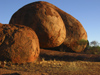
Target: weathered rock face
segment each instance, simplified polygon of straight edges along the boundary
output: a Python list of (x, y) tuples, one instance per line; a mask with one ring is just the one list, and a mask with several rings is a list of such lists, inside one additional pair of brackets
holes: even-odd
[[(64, 33), (65, 31), (62, 32), (62, 31), (62, 27), (64, 31), (65, 30), (63, 25), (61, 21), (63, 20), (64, 24), (65, 24), (66, 30), (66, 38), (62, 45), (66, 46), (66, 48), (68, 48), (76, 52), (80, 52), (85, 49), (86, 45), (87, 44), (81, 45), (77, 42), (80, 42), (82, 40), (87, 40), (87, 34), (84, 28), (80, 22), (72, 16), (69, 14), (65, 12), (53, 5), (47, 2), (42, 1), (36, 2), (35, 2), (25, 6), (16, 12), (12, 17), (10, 21), (10, 24), (15, 24), (13, 23), (28, 25), (26, 26), (30, 25), (30, 27), (32, 27), (37, 33), (39, 37), (40, 41), (41, 48), (42, 46), (43, 48), (50, 47), (54, 47), (59, 46), (56, 42), (57, 38), (56, 39), (54, 42), (53, 37), (57, 37), (59, 36), (59, 41), (63, 42), (62, 41), (63, 39), (61, 40), (62, 36), (64, 38), (65, 33)], [(62, 20), (60, 21), (59, 22), (60, 18), (58, 21), (59, 16), (58, 18), (55, 16), (59, 15), (61, 16)], [(55, 28), (51, 27), (51, 25), (55, 26), (57, 24), (55, 23), (59, 23), (57, 25)], [(48, 41), (48, 37), (52, 39), (53, 40)], [(51, 33), (54, 34), (56, 35), (54, 36), (50, 35)], [(57, 29), (59, 28), (57, 27), (58, 25), (61, 29)], [(47, 24), (49, 29), (46, 28)], [(49, 31), (50, 29), (50, 32), (47, 33), (47, 31)], [(55, 44), (50, 44), (53, 42)], [(46, 37), (41, 37), (41, 36), (45, 36)], [(49, 46), (44, 45), (46, 44)], [(41, 31), (44, 30), (46, 31)], [(43, 41), (45, 40), (46, 42)], [(54, 45), (57, 44), (56, 46)], [(38, 29), (37, 27), (38, 25)], [(47, 34), (49, 33), (49, 35)], [(56, 33), (60, 33), (58, 34)], [(48, 11), (49, 10), (51, 11)], [(60, 26), (61, 25), (63, 26)], [(43, 28), (45, 29), (42, 29)], [(51, 29), (52, 28), (54, 29)], [(51, 46), (52, 45), (54, 46)], [(47, 47), (44, 47), (45, 46)]]
[(22, 24), (30, 27), (35, 31), (38, 36), (40, 44), (41, 49), (42, 48), (45, 48), (56, 47), (60, 45), (64, 42), (66, 35), (66, 31), (64, 23), (61, 17), (58, 13), (57, 11), (56, 11), (52, 8), (51, 7), (38, 2), (34, 3), (32, 3), (25, 6), (18, 10), (12, 17), (9, 23), (12, 24)]
[[(87, 41), (87, 34), (84, 28), (80, 22), (72, 16), (69, 14), (65, 12), (53, 5), (47, 2), (41, 1), (36, 3), (38, 3), (38, 4), (47, 6), (52, 8), (56, 10), (60, 15), (64, 22), (66, 29), (66, 38), (63, 44), (61, 44), (67, 47), (65, 48), (70, 48), (72, 50), (76, 52), (80, 52), (84, 50), (87, 44), (82, 45), (81, 46), (79, 42), (83, 40), (86, 41)], [(63, 47), (62, 45), (61, 47)]]
[(4, 24), (0, 24), (0, 60), (5, 60), (12, 61), (14, 63), (22, 63), (29, 62), (33, 62), (38, 58), (40, 51), (38, 38), (34, 31), (30, 28), (22, 25), (12, 25)]

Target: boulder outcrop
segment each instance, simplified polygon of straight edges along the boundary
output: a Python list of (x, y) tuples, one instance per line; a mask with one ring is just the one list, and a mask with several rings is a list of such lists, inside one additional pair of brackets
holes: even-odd
[[(62, 42), (64, 43), (61, 45), (67, 46), (65, 47), (71, 50), (76, 52), (80, 52), (84, 50), (87, 44), (85, 43), (86, 44), (81, 44), (78, 42), (82, 41), (84, 41), (82, 42), (87, 41), (87, 34), (84, 28), (80, 22), (72, 16), (69, 14), (60, 9), (52, 4), (48, 3), (49, 2), (40, 1), (38, 2), (34, 2), (23, 7), (16, 12), (12, 17), (9, 23), (12, 24), (22, 24), (28, 26), (29, 24), (31, 28), (32, 27), (36, 32), (39, 38), (40, 42), (40, 46), (43, 48), (55, 47), (59, 46)], [(66, 27), (66, 39), (65, 36), (65, 29)], [(64, 21), (64, 25), (63, 23)], [(59, 40), (58, 38), (59, 36)], [(49, 42), (48, 40), (49, 38)], [(64, 26), (65, 24), (65, 27)], [(67, 49), (66, 50), (67, 52)]]
[(0, 24), (0, 60), (2, 61), (6, 61), (4, 60), (8, 61), (12, 61), (14, 63), (20, 63), (33, 62), (37, 59), (40, 53), (39, 42), (38, 38), (36, 34), (31, 28), (21, 25), (14, 25), (4, 24)]
[[(60, 9), (52, 4), (48, 3), (49, 2), (40, 1), (36, 3), (43, 5), (48, 6), (56, 10), (60, 15), (65, 25), (66, 29), (66, 38), (61, 47), (65, 46), (63, 47), (66, 48), (67, 48), (76, 52), (80, 52), (84, 50), (86, 47), (87, 43), (84, 43), (85, 42), (87, 42), (87, 33), (81, 23), (75, 18), (69, 14)], [(83, 44), (81, 44), (82, 42), (83, 42)]]
[(20, 24), (25, 25), (30, 27), (35, 31), (38, 36), (40, 44), (40, 47), (43, 48), (47, 48), (56, 47), (60, 45), (64, 42), (66, 35), (66, 31), (64, 23), (61, 17), (58, 12), (49, 6), (43, 5), (45, 4), (41, 4), (37, 2), (36, 3), (32, 3), (25, 6), (18, 10), (12, 17), (9, 23), (12, 24)]

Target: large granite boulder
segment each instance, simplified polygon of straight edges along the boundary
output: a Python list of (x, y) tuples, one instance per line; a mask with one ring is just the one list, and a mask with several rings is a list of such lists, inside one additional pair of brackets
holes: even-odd
[(22, 25), (12, 25), (4, 24), (0, 24), (0, 60), (5, 61), (3, 60), (12, 61), (14, 63), (20, 63), (33, 62), (38, 58), (40, 51), (38, 38), (34, 31), (30, 28)]
[(52, 4), (48, 3), (49, 2), (40, 1), (32, 4), (38, 4), (47, 6), (52, 8), (56, 10), (60, 15), (64, 22), (66, 29), (66, 38), (64, 42), (60, 47), (62, 48), (60, 49), (65, 49), (69, 51), (69, 49), (76, 52), (80, 52), (84, 50), (86, 48), (87, 42), (87, 33), (81, 23), (75, 18), (69, 14), (60, 9)]
[[(17, 24), (24, 24), (24, 25), (27, 25), (27, 26), (30, 25), (30, 27), (32, 27), (36, 32), (38, 35), (40, 40), (40, 45), (41, 45), (41, 47), (46, 48), (44, 47), (44, 44), (45, 46), (48, 47), (48, 46), (45, 45), (45, 44), (49, 45), (49, 47), (56, 47), (56, 46), (59, 46), (61, 43), (59, 45), (54, 40), (53, 43), (56, 43), (57, 44), (56, 46), (54, 44), (51, 44), (52, 41), (51, 40), (50, 41), (47, 40), (47, 38), (48, 36), (52, 39), (51, 35), (50, 34), (52, 33), (53, 34), (54, 32), (56, 38), (56, 36), (58, 37), (58, 35), (59, 35), (59, 38), (60, 38), (60, 35), (62, 36), (63, 38), (62, 40), (61, 39), (58, 40), (64, 43), (60, 47), (65, 47), (67, 51), (67, 50), (70, 49), (70, 51), (80, 52), (84, 50), (87, 44), (85, 43), (83, 44), (79, 42), (86, 42), (87, 41), (87, 34), (83, 26), (82, 25), (77, 19), (75, 19), (74, 17), (55, 6), (54, 5), (47, 2), (44, 2), (44, 1), (34, 2), (25, 6), (19, 10), (12, 17), (10, 21), (10, 24), (18, 23)], [(55, 24), (58, 22), (59, 25), (56, 25), (59, 26), (61, 29), (58, 29), (58, 27), (56, 27), (54, 29), (51, 29), (52, 27), (47, 27), (52, 30), (51, 31), (50, 32), (48, 32), (49, 34), (47, 37), (47, 32), (43, 32), (43, 29), (40, 29), (46, 27), (44, 26), (46, 24), (46, 26), (48, 25), (54, 25), (52, 24), (55, 20), (57, 18), (57, 22)], [(62, 35), (61, 34), (60, 35), (59, 34), (57, 34), (58, 32), (60, 33), (62, 31), (62, 28), (63, 28), (63, 30), (65, 30), (66, 27), (66, 39), (64, 40), (64, 42), (62, 41), (64, 38), (65, 33), (64, 33), (65, 31), (63, 31)], [(53, 17), (57, 15), (61, 15), (59, 16), (60, 19), (60, 16), (61, 16), (62, 19), (61, 19), (61, 21), (59, 21), (57, 17)], [(49, 17), (50, 18), (50, 15), (53, 15), (54, 14), (54, 16), (51, 17), (51, 19), (49, 19), (50, 20), (50, 22), (48, 22), (48, 19), (46, 17)], [(62, 22), (61, 22), (63, 20), (64, 23), (65, 24), (65, 29), (63, 25)], [(50, 10), (48, 13), (49, 15), (47, 15), (47, 10)], [(44, 29), (45, 31), (49, 31), (47, 28), (46, 29)], [(45, 36), (46, 38), (40, 36)], [(44, 42), (44, 39), (45, 39), (46, 43)], [(50, 45), (54, 45), (54, 46), (50, 46)], [(52, 14), (50, 14), (50, 11)], [(56, 30), (56, 33), (55, 33), (55, 30)], [(35, 17), (32, 16), (34, 15)], [(52, 23), (51, 20), (53, 21)], [(54, 10), (54, 12), (52, 10)], [(54, 14), (54, 12), (56, 13)], [(46, 15), (44, 16), (44, 14)], [(62, 26), (60, 26), (61, 24)], [(45, 35), (44, 33), (46, 33)], [(42, 42), (44, 42), (43, 44)], [(42, 26), (42, 27), (39, 27)], [(57, 40), (57, 39), (54, 39)], [(48, 9), (46, 10), (46, 9)], [(51, 9), (53, 9), (51, 10)], [(44, 11), (46, 11), (44, 12)], [(36, 13), (36, 12), (38, 12)], [(30, 13), (28, 14), (28, 13)], [(34, 14), (32, 15), (32, 14)], [(25, 17), (23, 18), (23, 17)], [(41, 20), (41, 19), (43, 19)], [(43, 21), (43, 20), (45, 20)], [(38, 28), (37, 27), (38, 26)], [(51, 31), (53, 31), (51, 32)], [(40, 35), (40, 34), (42, 34)], [(41, 41), (43, 41), (41, 42)], [(57, 42), (59, 42), (57, 41)], [(47, 42), (49, 42), (47, 43)], [(48, 43), (50, 43), (48, 44)], [(36, 16), (35, 15), (36, 15)], [(59, 23), (60, 22), (60, 23)], [(43, 25), (44, 24), (44, 25)], [(33, 27), (34, 26), (34, 27)], [(41, 30), (42, 30), (42, 31)], [(42, 32), (42, 33), (41, 33)], [(57, 35), (56, 34), (57, 34)], [(50, 36), (49, 35), (50, 35)], [(64, 45), (64, 46), (63, 46)]]
[(40, 47), (43, 48), (49, 48), (56, 47), (60, 45), (64, 42), (66, 35), (66, 31), (64, 23), (61, 17), (58, 12), (49, 6), (45, 5), (40, 2), (35, 2), (37, 3), (32, 3), (25, 6), (20, 9), (16, 12), (15, 12), (10, 21), (9, 24), (20, 24), (25, 25), (30, 27), (35, 31), (38, 36), (40, 44)]

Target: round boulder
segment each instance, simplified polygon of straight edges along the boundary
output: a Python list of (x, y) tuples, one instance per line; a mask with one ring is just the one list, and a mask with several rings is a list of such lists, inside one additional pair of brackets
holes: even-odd
[(68, 50), (69, 52), (69, 49), (76, 52), (81, 52), (82, 51), (86, 48), (87, 44), (87, 33), (83, 26), (82, 25), (78, 20), (69, 14), (60, 9), (52, 4), (48, 3), (49, 2), (39, 1), (40, 2), (35, 2), (41, 5), (46, 5), (44, 6), (50, 7), (57, 11), (60, 15), (63, 20), (64, 23), (66, 28), (66, 36), (65, 40), (62, 45), (61, 48), (64, 49), (65, 47), (66, 51)]
[(69, 14), (59, 9), (56, 9), (61, 16), (65, 24), (66, 30), (66, 37), (64, 42), (63, 45), (67, 47), (76, 52), (80, 52), (84, 50), (86, 48), (87, 44), (87, 32), (86, 31), (80, 22), (75, 18)]
[(39, 41), (37, 36), (34, 31), (30, 28), (22, 25), (12, 25), (4, 24), (0, 24), (0, 60), (5, 61), (3, 60), (12, 61), (14, 63), (20, 63), (33, 62), (38, 58), (40, 51), (39, 45)]
[(64, 42), (66, 35), (66, 31), (64, 23), (61, 17), (58, 12), (49, 6), (43, 4), (38, 2), (34, 2), (36, 3), (32, 3), (27, 5), (23, 7), (13, 14), (13, 15), (9, 23), (10, 24), (20, 24), (28, 26), (32, 28), (36, 33), (39, 39), (40, 47), (43, 48), (47, 48), (56, 47), (60, 45)]

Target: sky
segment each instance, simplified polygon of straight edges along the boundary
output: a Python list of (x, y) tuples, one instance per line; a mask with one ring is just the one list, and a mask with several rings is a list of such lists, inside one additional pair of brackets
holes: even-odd
[(100, 43), (100, 33), (99, 35), (100, 31), (100, 0), (0, 0), (0, 23), (7, 24), (9, 24), (9, 22), (11, 18), (12, 15), (19, 9), (25, 5), (26, 5), (33, 2), (40, 1), (45, 1), (55, 5), (56, 6), (64, 11), (68, 13), (74, 17), (81, 22), (81, 23), (85, 29), (87, 33), (89, 42), (94, 41), (96, 41)]

